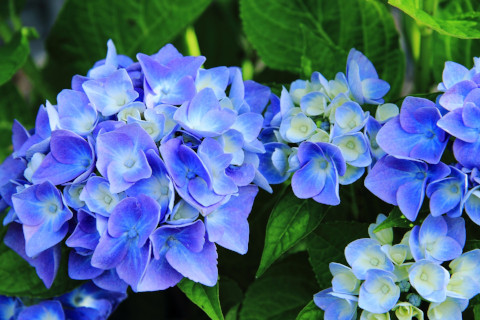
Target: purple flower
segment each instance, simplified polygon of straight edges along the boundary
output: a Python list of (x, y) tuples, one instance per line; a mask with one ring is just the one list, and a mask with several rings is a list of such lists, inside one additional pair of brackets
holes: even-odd
[(190, 100), (194, 96), (196, 91), (194, 79), (200, 66), (204, 63), (205, 57), (184, 57), (171, 45), (169, 44), (164, 47), (156, 54), (152, 56), (148, 56), (143, 54), (138, 54), (137, 57), (140, 63), (145, 76), (146, 81), (145, 102), (149, 108), (162, 103), (177, 105), (181, 104), (185, 101)]
[(82, 92), (72, 90), (64, 89), (57, 95), (58, 107), (58, 115), (60, 128), (71, 131), (83, 137), (87, 136), (95, 127), (97, 123), (97, 110), (91, 105), (87, 96)]
[(73, 217), (72, 213), (69, 208), (65, 205), (62, 195), (50, 182), (47, 181), (40, 184), (31, 186), (12, 196), (14, 208), (23, 226), (26, 243), (26, 252), (29, 257), (33, 257), (43, 251), (54, 246), (64, 238), (68, 230), (68, 225), (66, 222)]
[(167, 170), (174, 183), (175, 188), (181, 197), (191, 205), (199, 210), (205, 215), (217, 208), (225, 197), (217, 194), (213, 191), (212, 178), (208, 170), (203, 162), (199, 157), (192, 149), (181, 143), (180, 137), (168, 141), (160, 146), (160, 150)]
[(86, 179), (94, 169), (95, 159), (95, 154), (91, 143), (74, 133), (66, 130), (57, 130), (52, 133), (50, 144), (50, 151), (43, 160), (38, 168), (32, 176), (32, 182), (38, 184), (47, 181), (57, 185), (71, 181), (76, 182), (80, 182)]
[(387, 153), (394, 156), (419, 160), (423, 160), (429, 163), (435, 164), (439, 162), (448, 141), (448, 135), (441, 129), (437, 126), (437, 122), (441, 117), (440, 111), (436, 107), (434, 103), (426, 99), (421, 98), (407, 97), (403, 102), (399, 116), (394, 117), (383, 126), (379, 131), (376, 138), (379, 146)]
[(427, 195), (430, 199), (429, 205), (432, 216), (438, 216), (446, 213), (449, 217), (459, 217), (462, 213), (464, 204), (464, 200), (467, 190), (468, 184), (467, 175), (455, 167), (450, 167), (451, 171), (450, 175), (447, 177), (430, 183), (426, 189)]
[(232, 195), (230, 200), (205, 217), (205, 224), (209, 240), (216, 243), (221, 246), (233, 251), (243, 254), (247, 253), (249, 237), (249, 226), (247, 218), (252, 208), (254, 200), (258, 192), (258, 186), (250, 185), (238, 188), (238, 195)]
[(457, 161), (469, 169), (480, 166), (480, 159), (476, 156), (480, 149), (480, 123), (479, 125), (480, 117), (480, 95), (477, 96), (476, 103), (471, 102), (467, 102), (463, 108), (459, 108), (447, 114), (438, 121), (438, 126), (457, 138), (454, 143), (453, 148), (454, 154)]
[(132, 102), (138, 97), (138, 93), (134, 90), (132, 82), (126, 70), (124, 69), (120, 69), (115, 71), (105, 79), (99, 80), (90, 80), (83, 83), (82, 87), (94, 107), (105, 116), (109, 116), (115, 114)]
[(303, 142), (298, 149), (298, 158), (300, 162), (300, 169), (295, 172), (292, 178), (292, 189), (296, 196), (300, 198), (312, 198), (316, 201), (325, 204), (336, 205), (340, 203), (339, 194), (339, 187), (338, 176), (344, 175), (346, 168), (345, 161), (339, 148), (331, 144), (325, 143), (319, 143)]
[(205, 239), (205, 227), (202, 221), (198, 220), (192, 224), (180, 226), (168, 225), (163, 225), (154, 232), (151, 237), (155, 259), (151, 261), (147, 269), (144, 277), (139, 285), (139, 290), (146, 291), (150, 291), (164, 289), (174, 285), (184, 277), (211, 287), (216, 284), (218, 276), (217, 263), (217, 254), (215, 244)]
[(428, 165), (419, 161), (400, 159), (387, 155), (379, 160), (372, 169), (365, 179), (365, 187), (382, 200), (391, 204), (398, 206), (402, 212), (409, 220), (414, 221), (417, 216), (424, 199), (426, 186), (429, 182), (441, 179), (447, 176), (450, 172), (449, 167), (442, 163)]
[(137, 285), (145, 270), (150, 259), (151, 251), (151, 247), (149, 239), (150, 235), (159, 223), (160, 207), (156, 201), (147, 196), (139, 195), (138, 198), (127, 198), (121, 201), (115, 208), (111, 214), (108, 223), (107, 231), (101, 235), (100, 241), (93, 254), (92, 261), (92, 266), (105, 270), (115, 268), (119, 276), (135, 290)]
[(149, 165), (145, 154), (149, 150), (153, 150), (156, 154), (158, 150), (152, 138), (137, 124), (128, 124), (109, 132), (98, 135), (96, 148), (98, 157), (96, 165), (98, 170), (110, 183), (110, 192), (117, 193), (124, 191), (133, 185), (138, 181), (150, 177), (152, 173), (151, 167)]
[(195, 95), (193, 99), (182, 104), (175, 113), (174, 118), (180, 124), (188, 131), (198, 136), (205, 137), (216, 137), (227, 131), (234, 123), (237, 115), (235, 111), (227, 108), (222, 108), (217, 99), (213, 90), (209, 88), (206, 88)]

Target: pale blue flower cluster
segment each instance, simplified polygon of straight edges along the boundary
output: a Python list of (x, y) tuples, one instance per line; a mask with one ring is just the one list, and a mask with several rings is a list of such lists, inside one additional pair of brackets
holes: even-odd
[(9, 227), (4, 242), (33, 266), (47, 287), (51, 286), (58, 270), (63, 242), (71, 249), (68, 259), (68, 275), (75, 280), (90, 280), (103, 289), (124, 293), (129, 285), (135, 291), (149, 291), (162, 290), (175, 285), (184, 277), (208, 286), (214, 286), (218, 280), (217, 245), (242, 254), (248, 251), (249, 227), (247, 219), (259, 186), (271, 192), (271, 188), (259, 169), (259, 156), (267, 151), (258, 137), (264, 122), (262, 114), (269, 100), (271, 89), (252, 81), (243, 81), (240, 69), (223, 67), (203, 69), (204, 57), (183, 56), (171, 45), (167, 45), (154, 55), (137, 54), (138, 63), (117, 53), (113, 42), (109, 40), (107, 58), (96, 63), (86, 76), (73, 76), (71, 88), (59, 92), (56, 106), (48, 102), (39, 109), (34, 130), (29, 131), (16, 121), (13, 126), (13, 152), (0, 167), (0, 194), (1, 210), (11, 206), (3, 223)]
[(23, 303), (22, 299), (13, 297), (0, 296), (0, 319), (3, 320), (70, 320), (83, 320), (87, 319), (106, 320), (123, 300), (126, 298), (126, 294), (109, 291), (98, 288), (92, 282), (88, 282), (68, 293), (50, 300), (39, 301), (35, 301), (28, 300), (28, 305)]
[[(292, 175), (292, 190), (298, 198), (312, 198), (318, 202), (335, 206), (340, 203), (339, 186), (353, 183), (361, 177), (367, 169), (385, 153), (378, 148), (375, 137), (383, 122), (398, 113), (398, 108), (392, 104), (383, 104), (383, 97), (388, 91), (390, 87), (388, 83), (380, 79), (372, 63), (359, 51), (351, 49), (347, 61), (346, 74), (339, 72), (334, 79), (329, 81), (317, 71), (313, 73), (310, 80), (297, 80), (292, 83), (289, 91), (283, 87), (280, 97), (272, 95), (270, 104), (265, 113), (264, 129), (260, 137), (265, 144), (266, 152), (260, 156), (259, 170), (270, 184), (282, 183)], [(361, 108), (367, 104), (380, 105), (375, 118)]]
[[(462, 319), (462, 313), (468, 305), (469, 300), (480, 293), (480, 283), (478, 276), (480, 269), (480, 249), (462, 253), (466, 237), (464, 220), (460, 217), (452, 218), (445, 216), (436, 217), (429, 215), (422, 224), (407, 232), (399, 243), (393, 244), (394, 235), (392, 228), (385, 228), (375, 232), (375, 228), (387, 218), (381, 213), (375, 223), (369, 226), (369, 238), (359, 239), (352, 242), (345, 248), (345, 257), (349, 267), (338, 263), (330, 263), (330, 270), (333, 276), (331, 288), (321, 291), (314, 296), (315, 304), (325, 311), (325, 319), (346, 320), (356, 319), (359, 307), (361, 311), (361, 319), (389, 319), (392, 311), (399, 320), (414, 319), (423, 320), (424, 316), (422, 309), (428, 310), (428, 319)], [(445, 262), (449, 262), (447, 270)]]

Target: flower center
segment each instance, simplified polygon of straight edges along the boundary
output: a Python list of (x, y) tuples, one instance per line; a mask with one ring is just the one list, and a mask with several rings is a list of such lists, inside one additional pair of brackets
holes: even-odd
[(416, 177), (416, 179), (421, 180), (423, 180), (426, 176), (425, 172), (417, 172)]
[(134, 160), (130, 159), (129, 159), (125, 161), (124, 164), (125, 167), (132, 168), (134, 166), (135, 162)]
[(370, 264), (373, 266), (378, 266), (380, 261), (376, 258), (371, 258), (370, 260)]
[(56, 213), (58, 208), (57, 205), (53, 204), (51, 204), (48, 209), (51, 214)]
[(112, 198), (108, 195), (105, 195), (104, 198), (105, 199), (103, 199), (106, 204), (110, 204), (112, 202)]
[(168, 195), (169, 189), (167, 186), (162, 186), (160, 189), (161, 194), (164, 196)]
[(459, 191), (459, 187), (456, 185), (452, 185), (450, 189), (451, 193), (458, 193)]
[(390, 290), (390, 289), (387, 285), (383, 285), (381, 288), (381, 290), (383, 294), (387, 294)]
[(195, 172), (191, 171), (188, 171), (186, 175), (186, 176), (188, 179), (192, 179), (196, 176)]
[(302, 125), (299, 129), (302, 133), (306, 133), (308, 130), (307, 126), (306, 125)]
[(428, 281), (428, 275), (424, 272), (422, 272), (420, 276), (420, 279), (423, 281)]
[(81, 163), (81, 167), (82, 166), (86, 168), (90, 166), (90, 160), (88, 159), (83, 159)]
[(319, 163), (319, 167), (322, 169), (326, 169), (328, 165), (327, 161), (325, 160), (320, 160)]
[(138, 235), (138, 230), (137, 232), (136, 228), (133, 228), (129, 230), (127, 236), (130, 239), (136, 238)]
[(431, 131), (427, 131), (425, 135), (427, 139), (431, 139), (436, 135)]
[(353, 120), (351, 120), (348, 124), (349, 127), (352, 128), (356, 127), (356, 122)]
[(349, 141), (346, 143), (346, 147), (353, 150), (355, 147), (355, 146), (354, 142), (350, 141)]

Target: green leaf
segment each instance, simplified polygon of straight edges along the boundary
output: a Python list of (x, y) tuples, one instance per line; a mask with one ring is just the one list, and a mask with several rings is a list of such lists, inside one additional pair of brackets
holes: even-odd
[(474, 306), (473, 309), (474, 316), (474, 320), (480, 320), (480, 305), (478, 304)]
[(220, 304), (219, 295), (219, 287), (218, 283), (213, 287), (208, 287), (203, 285), (199, 283), (194, 282), (186, 278), (184, 278), (177, 286), (188, 298), (205, 312), (211, 319), (216, 320), (222, 320), (224, 319), (222, 311)]
[(396, 7), (416, 20), (420, 24), (424, 25), (442, 34), (464, 39), (480, 39), (480, 12), (471, 11), (469, 12), (464, 12), (444, 18), (433, 16), (418, 6), (418, 4), (422, 3), (415, 0), (389, 0), (388, 3)]
[(301, 311), (298, 315), (296, 319), (297, 320), (308, 320), (319, 319), (323, 319), (324, 315), (323, 311), (312, 301), (310, 301)]
[(308, 251), (310, 263), (316, 276), (320, 288), (324, 289), (331, 286), (332, 277), (329, 271), (329, 262), (345, 263), (344, 250), (347, 245), (352, 241), (368, 236), (367, 228), (368, 224), (364, 223), (340, 221), (335, 221), (321, 224), (308, 238)]
[(70, 279), (67, 272), (68, 254), (68, 250), (62, 250), (62, 258), (57, 275), (51, 288), (47, 289), (37, 274), (34, 268), (28, 264), (25, 260), (3, 243), (3, 236), (6, 232), (7, 227), (3, 227), (0, 231), (2, 233), (0, 245), (0, 279), (3, 279), (0, 283), (0, 295), (46, 299), (61, 295), (72, 290), (84, 282)]
[(240, 313), (240, 320), (277, 320), (294, 319), (305, 305), (313, 299), (313, 294), (317, 292), (318, 288), (314, 280), (314, 276), (308, 264), (305, 253), (298, 253), (289, 256), (285, 259), (271, 267), (262, 277), (255, 280), (249, 287), (245, 295)]
[(55, 63), (55, 70), (64, 73), (69, 79), (74, 73), (84, 74), (90, 69), (95, 61), (106, 57), (106, 42), (110, 37), (115, 43), (118, 53), (127, 55), (133, 58), (139, 52), (151, 54), (157, 51), (168, 42), (173, 40), (182, 30), (190, 24), (205, 10), (212, 0), (179, 0), (175, 1), (163, 0), (131, 0), (119, 1), (101, 0), (91, 1), (67, 0), (47, 40), (47, 47), (50, 57)]
[(38, 35), (34, 28), (24, 27), (17, 33), (14, 36), (6, 45), (0, 47), (0, 85), (2, 85), (10, 80), (15, 74), (25, 63), (30, 53), (29, 38), (34, 37), (38, 37)]
[(324, 0), (301, 0), (297, 1), (281, 0), (241, 0), (241, 15), (246, 35), (264, 62), (272, 68), (300, 73), (310, 76), (312, 71), (318, 71), (328, 78), (333, 78), (336, 73), (345, 70), (347, 56), (350, 49), (355, 48), (363, 52), (373, 63), (379, 72), (381, 78), (389, 82), (391, 86), (390, 96), (395, 96), (399, 94), (403, 82), (404, 66), (404, 55), (400, 48), (398, 34), (392, 16), (385, 5), (375, 0), (340, 0), (336, 1)]
[[(432, 70), (436, 84), (442, 82), (442, 74), (444, 67), (446, 61), (453, 61), (461, 64), (469, 68), (471, 68), (473, 64), (473, 57), (478, 55), (480, 51), (480, 40), (468, 39), (460, 39), (435, 32), (431, 35), (433, 36), (431, 53), (433, 61), (432, 66)], [(467, 11), (480, 11), (480, 2), (473, 0), (457, 0), (445, 2), (443, 6), (439, 6), (436, 12), (436, 17), (443, 18), (447, 18), (451, 16), (460, 14)]]
[(295, 196), (291, 190), (290, 190), (281, 197), (281, 199), (274, 208), (268, 220), (266, 232), (264, 249), (258, 270), (256, 276), (259, 277), (278, 259), (286, 252), (293, 247), (312, 232), (320, 223), (324, 217), (327, 211), (327, 206), (320, 204), (311, 199), (300, 199)]
[(407, 219), (402, 213), (398, 207), (394, 207), (392, 211), (389, 214), (386, 220), (385, 220), (377, 226), (374, 230), (374, 232), (377, 232), (387, 228), (395, 227), (406, 228), (411, 228), (414, 226), (412, 222)]

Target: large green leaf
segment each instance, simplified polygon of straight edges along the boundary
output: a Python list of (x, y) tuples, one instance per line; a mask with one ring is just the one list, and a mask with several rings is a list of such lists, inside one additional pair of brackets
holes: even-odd
[(345, 263), (344, 249), (350, 242), (363, 237), (369, 237), (367, 232), (368, 224), (355, 222), (349, 222), (335, 221), (321, 224), (314, 233), (309, 236), (307, 249), (309, 254), (309, 259), (321, 289), (325, 289), (331, 286), (331, 281), (332, 277), (329, 271), (329, 262)]
[(270, 266), (286, 252), (293, 247), (312, 232), (320, 223), (325, 215), (328, 207), (318, 203), (311, 199), (299, 199), (293, 194), (291, 190), (288, 190), (274, 208), (270, 217), (267, 225), (264, 249), (259, 268), (256, 275), (258, 277), (262, 275)]
[(249, 287), (245, 295), (240, 313), (240, 320), (277, 320), (294, 319), (305, 305), (313, 299), (313, 294), (318, 291), (311, 269), (307, 262), (305, 253), (296, 253), (277, 263), (270, 268), (262, 277), (255, 280)]
[(47, 49), (56, 66), (55, 70), (65, 72), (71, 77), (75, 73), (85, 74), (95, 61), (104, 58), (106, 54), (106, 43), (109, 38), (113, 40), (119, 53), (127, 55), (133, 58), (139, 52), (151, 54), (157, 51), (168, 42), (173, 40), (185, 27), (193, 22), (206, 8), (212, 0), (179, 0), (175, 1), (163, 0), (129, 0), (121, 1), (99, 0), (67, 0), (47, 40)]
[(296, 319), (297, 320), (305, 320), (322, 319), (324, 315), (323, 311), (312, 301), (310, 301), (301, 311), (298, 315)]
[[(432, 34), (432, 48), (431, 52), (433, 61), (432, 66), (432, 71), (434, 75), (435, 82), (438, 83), (442, 81), (442, 74), (444, 67), (445, 61), (453, 61), (464, 65), (468, 68), (471, 68), (473, 64), (473, 57), (478, 56), (480, 51), (480, 40), (476, 39), (461, 39), (436, 32)], [(450, 16), (462, 14), (463, 12), (475, 10), (476, 11), (480, 11), (480, 2), (473, 0), (456, 0), (454, 1), (447, 1), (440, 5), (436, 12), (436, 16), (440, 18), (446, 18)]]
[(37, 298), (41, 298), (45, 299), (60, 295), (70, 291), (83, 283), (69, 278), (67, 270), (67, 258), (68, 254), (67, 250), (63, 250), (61, 263), (54, 282), (51, 288), (47, 289), (41, 280), (37, 275), (35, 269), (16, 253), (6, 246), (3, 242), (3, 236), (8, 228), (4, 227), (0, 229), (0, 279), (3, 279), (0, 283), (0, 295), (24, 297)]
[(13, 76), (25, 63), (30, 53), (29, 38), (39, 36), (33, 28), (24, 27), (17, 33), (14, 36), (8, 43), (0, 47), (0, 85), (2, 85), (10, 80)]
[(211, 319), (216, 320), (222, 320), (224, 319), (222, 311), (220, 304), (219, 295), (219, 287), (218, 283), (213, 287), (208, 287), (198, 283), (192, 281), (186, 278), (184, 278), (177, 286), (188, 298), (205, 312)]
[(396, 95), (400, 92), (404, 71), (404, 57), (399, 45), (398, 34), (395, 28), (393, 18), (384, 4), (374, 0), (340, 0), (336, 1), (324, 0), (299, 0), (295, 1), (283, 0), (241, 0), (241, 15), (246, 35), (267, 65), (276, 69), (292, 71), (298, 73), (302, 72), (308, 76), (313, 71), (319, 71), (327, 77), (332, 78), (338, 71), (344, 71), (349, 50), (355, 48), (363, 52), (374, 64), (382, 78), (390, 83), (392, 95)]
[(427, 26), (440, 33), (451, 36), (464, 39), (480, 39), (480, 12), (472, 11), (459, 13), (448, 17), (442, 18), (435, 16), (433, 16), (418, 5), (423, 3), (415, 0), (389, 0), (388, 3), (398, 8), (413, 18), (419, 23)]

